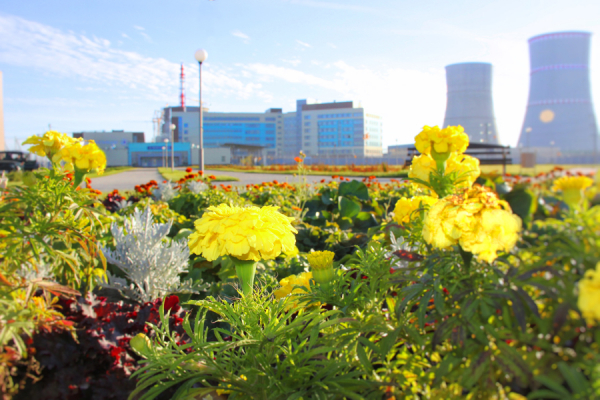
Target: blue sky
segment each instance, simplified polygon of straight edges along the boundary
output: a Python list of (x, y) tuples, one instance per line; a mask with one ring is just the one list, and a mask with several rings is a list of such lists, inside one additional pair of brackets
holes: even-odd
[(384, 145), (410, 142), (423, 125), (442, 125), (446, 100), (445, 65), (470, 61), (491, 62), (494, 66), (493, 97), (500, 138), (504, 144), (516, 145), (525, 113), (529, 79), (528, 38), (543, 33), (565, 30), (592, 31), (591, 65), (592, 95), (599, 116), (600, 92), (600, 0), (504, 0), (500, 1), (384, 0), (261, 0), (81, 1), (3, 0), (0, 6), (0, 69), (3, 73), (6, 145), (13, 149), (15, 140), (45, 131), (49, 125), (62, 132), (122, 129), (146, 132), (147, 141), (153, 138), (153, 112), (168, 104), (178, 104), (180, 62), (185, 64), (187, 76), (185, 87), (189, 105), (198, 105), (198, 70), (193, 55), (197, 48), (205, 48), (210, 56), (203, 66), (203, 102), (212, 111), (227, 112), (240, 111), (261, 112), (274, 106), (293, 112), (296, 99), (310, 98), (325, 101), (359, 100), (369, 111), (384, 117)]

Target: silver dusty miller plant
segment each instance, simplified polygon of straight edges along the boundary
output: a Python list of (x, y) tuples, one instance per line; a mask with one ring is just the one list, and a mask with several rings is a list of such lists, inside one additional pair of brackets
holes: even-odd
[(199, 194), (204, 191), (208, 189), (208, 185), (206, 183), (199, 181), (187, 181), (187, 186), (190, 191), (191, 192), (195, 194)]
[(167, 202), (177, 196), (178, 192), (174, 187), (175, 186), (169, 181), (165, 183), (159, 182), (158, 184), (158, 188), (154, 189), (152, 195), (153, 199), (158, 201), (158, 200), (162, 201)]
[(195, 292), (205, 289), (209, 286), (200, 282), (193, 287), (191, 279), (181, 283), (179, 274), (188, 271), (189, 248), (185, 240), (179, 241), (173, 241), (166, 237), (172, 227), (172, 221), (164, 224), (153, 222), (153, 214), (148, 206), (143, 212), (139, 209), (135, 210), (132, 216), (124, 219), (124, 226), (120, 227), (115, 222), (111, 226), (111, 231), (116, 243), (115, 251), (102, 247), (107, 260), (123, 271), (127, 279), (116, 277), (108, 273), (109, 283), (103, 286), (118, 290), (126, 296), (140, 302), (148, 302), (172, 292)]

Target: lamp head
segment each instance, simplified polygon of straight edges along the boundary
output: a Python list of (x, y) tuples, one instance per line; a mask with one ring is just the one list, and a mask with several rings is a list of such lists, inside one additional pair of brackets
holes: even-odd
[(194, 54), (196, 60), (201, 63), (205, 61), (206, 60), (208, 55), (205, 49), (199, 49), (195, 52), (195, 56)]
[(176, 125), (175, 124), (171, 124), (170, 127), (171, 130), (175, 130), (176, 129)]

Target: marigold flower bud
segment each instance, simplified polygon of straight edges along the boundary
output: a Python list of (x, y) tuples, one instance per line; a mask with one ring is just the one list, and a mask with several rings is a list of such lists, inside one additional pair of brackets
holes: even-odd
[(307, 258), (312, 270), (313, 278), (317, 283), (322, 284), (326, 284), (330, 282), (334, 278), (335, 274), (333, 268), (333, 259), (335, 254), (330, 251), (315, 251), (307, 255)]

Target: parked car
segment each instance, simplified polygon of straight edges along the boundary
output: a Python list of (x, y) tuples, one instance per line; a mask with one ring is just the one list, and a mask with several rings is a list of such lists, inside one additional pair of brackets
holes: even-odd
[(39, 168), (39, 166), (37, 162), (30, 153), (25, 152), (21, 151), (0, 151), (0, 171), (6, 171), (10, 172), (15, 171), (30, 171)]

